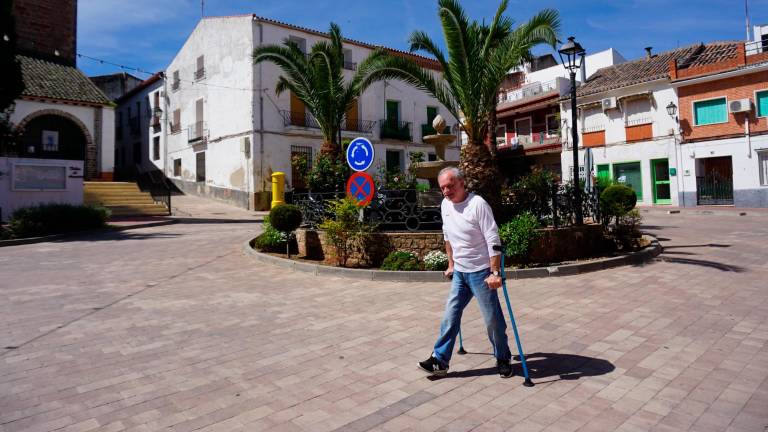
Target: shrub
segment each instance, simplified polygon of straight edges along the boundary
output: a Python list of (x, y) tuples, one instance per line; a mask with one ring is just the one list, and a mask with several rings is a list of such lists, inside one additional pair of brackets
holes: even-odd
[(110, 214), (109, 210), (103, 207), (82, 205), (60, 204), (51, 203), (17, 209), (12, 215), (6, 227), (4, 236), (11, 238), (18, 238), (33, 237), (79, 231), (104, 227)]
[(328, 204), (328, 211), (331, 216), (326, 218), (319, 226), (321, 230), (325, 231), (327, 239), (335, 249), (339, 266), (345, 266), (349, 255), (357, 248), (359, 249), (368, 238), (370, 234), (376, 227), (368, 222), (358, 220), (360, 208), (355, 200), (347, 198), (329, 201)]
[(307, 177), (307, 182), (310, 189), (314, 192), (335, 192), (344, 190), (349, 176), (349, 168), (343, 160), (337, 160), (322, 154), (315, 159), (315, 162)]
[(425, 270), (438, 271), (443, 271), (447, 269), (449, 264), (448, 257), (446, 253), (438, 250), (433, 250), (426, 254), (424, 258), (424, 266)]
[(506, 256), (518, 261), (526, 261), (531, 248), (534, 242), (539, 238), (540, 234), (537, 230), (540, 226), (537, 218), (531, 212), (525, 212), (518, 215), (508, 222), (504, 223), (499, 229), (499, 235), (506, 249)]
[(615, 228), (612, 233), (613, 235), (613, 239), (617, 246), (623, 250), (634, 249), (639, 246), (638, 239), (642, 236), (639, 228), (642, 221), (642, 217), (640, 213), (637, 209), (633, 209), (623, 215), (618, 217)]
[(510, 206), (511, 213), (504, 216), (510, 217), (527, 212), (529, 212), (536, 216), (540, 221), (547, 217), (551, 212), (551, 207), (550, 203), (554, 193), (558, 187), (557, 179), (553, 173), (546, 170), (536, 169), (516, 182), (510, 187), (503, 190), (505, 204)]
[(404, 271), (416, 271), (420, 270), (419, 262), (417, 256), (410, 252), (404, 251), (393, 251), (384, 260), (381, 266), (381, 270)]
[(610, 223), (611, 219), (620, 217), (626, 214), (635, 207), (637, 201), (637, 197), (633, 189), (627, 186), (619, 184), (614, 184), (606, 188), (600, 195), (601, 210), (605, 216), (604, 220), (606, 225)]
[(297, 229), (301, 225), (302, 219), (302, 214), (300, 210), (297, 206), (289, 204), (282, 204), (284, 205), (279, 205), (271, 209), (269, 216), (269, 220), (272, 226), (279, 231), (286, 232), (291, 232)]
[(268, 216), (264, 218), (263, 226), (264, 230), (260, 236), (256, 238), (254, 246), (260, 251), (271, 252), (281, 252), (285, 250), (288, 244), (289, 237), (288, 233), (282, 232), (276, 229), (270, 222), (270, 218)]

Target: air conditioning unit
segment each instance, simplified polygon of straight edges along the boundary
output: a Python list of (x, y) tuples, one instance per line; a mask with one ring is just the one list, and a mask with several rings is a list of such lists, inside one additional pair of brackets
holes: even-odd
[(612, 97), (608, 98), (602, 99), (602, 107), (603, 111), (605, 111), (609, 109), (613, 109), (617, 107), (617, 101), (616, 97)]
[(729, 113), (751, 112), (751, 101), (748, 97), (744, 99), (734, 100), (729, 102)]

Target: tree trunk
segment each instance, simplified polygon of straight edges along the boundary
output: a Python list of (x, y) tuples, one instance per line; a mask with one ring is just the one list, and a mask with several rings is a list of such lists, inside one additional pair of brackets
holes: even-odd
[(465, 176), (467, 189), (483, 197), (489, 204), (493, 210), (494, 214), (498, 221), (501, 214), (501, 185), (502, 179), (495, 162), (488, 148), (481, 142), (470, 142), (461, 148), (460, 168)]
[(332, 159), (336, 160), (340, 158), (340, 152), (339, 145), (332, 140), (328, 140), (324, 139), (322, 145), (320, 149), (320, 154), (331, 157)]
[(486, 143), (490, 152), (492, 159), (496, 160), (495, 159), (496, 155), (496, 139), (497, 137), (496, 132), (498, 121), (495, 107), (489, 114), (488, 123), (488, 129), (486, 135), (487, 142)]

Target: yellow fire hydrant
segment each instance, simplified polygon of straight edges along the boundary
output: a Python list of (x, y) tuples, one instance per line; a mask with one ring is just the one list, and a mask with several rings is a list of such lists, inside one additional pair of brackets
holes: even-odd
[(272, 183), (272, 194), (271, 209), (277, 206), (285, 203), (284, 200), (285, 174), (282, 172), (275, 172), (271, 175)]

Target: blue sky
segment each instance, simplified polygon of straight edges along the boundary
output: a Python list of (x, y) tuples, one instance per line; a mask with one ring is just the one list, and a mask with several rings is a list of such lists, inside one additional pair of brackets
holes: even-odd
[[(744, 0), (542, 0), (537, 2), (510, 0), (507, 15), (517, 22), (523, 22), (540, 9), (550, 7), (560, 11), (562, 22), (562, 40), (573, 34), (590, 53), (613, 47), (629, 60), (642, 56), (644, 47), (651, 46), (659, 52), (694, 43), (724, 40), (743, 40), (745, 36), (745, 19)], [(200, 0), (80, 0), (78, 7), (78, 53), (149, 71), (162, 70), (172, 59), (200, 18)], [(206, 0), (205, 13), (210, 16), (250, 13), (302, 26), (325, 31), (331, 21), (338, 23), (347, 38), (408, 50), (407, 38), (413, 30), (424, 30), (435, 39), (443, 41), (436, 13), (436, 0), (251, 0)], [(463, 5), (471, 17), (479, 20), (492, 18), (499, 0), (464, 0)], [(77, 65), (89, 76), (119, 72), (119, 67), (80, 58)], [(768, 24), (768, 0), (749, 0), (751, 24)], [(553, 52), (547, 47), (538, 49), (538, 53)]]

